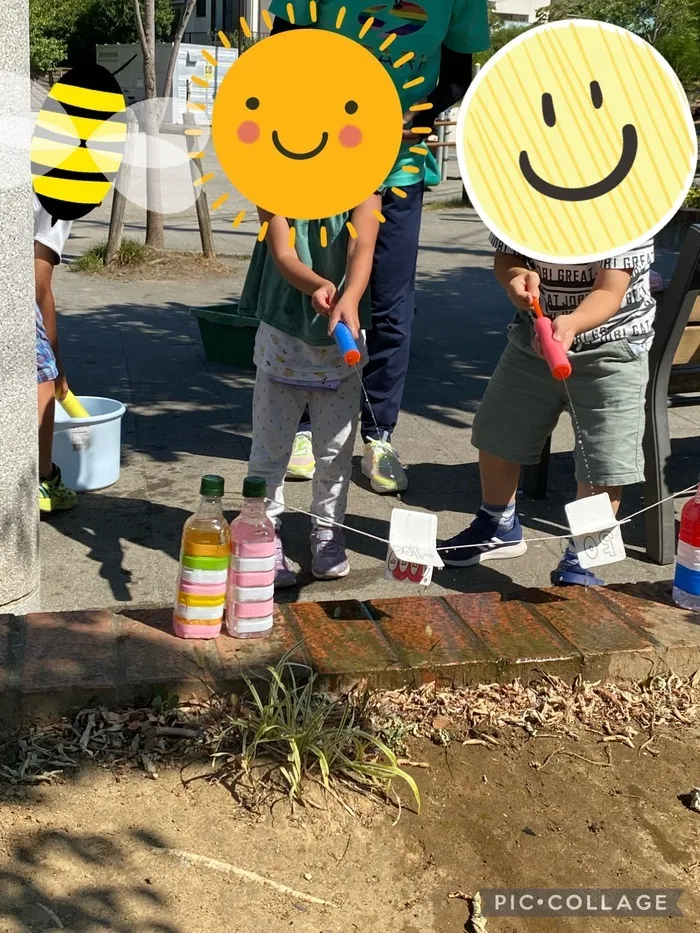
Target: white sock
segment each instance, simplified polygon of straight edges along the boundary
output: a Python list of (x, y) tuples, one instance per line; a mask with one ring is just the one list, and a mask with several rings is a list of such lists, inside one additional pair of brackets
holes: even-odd
[(515, 521), (515, 501), (505, 506), (495, 506), (482, 502), (481, 511), (485, 512), (497, 523), (500, 530), (510, 530), (514, 527)]

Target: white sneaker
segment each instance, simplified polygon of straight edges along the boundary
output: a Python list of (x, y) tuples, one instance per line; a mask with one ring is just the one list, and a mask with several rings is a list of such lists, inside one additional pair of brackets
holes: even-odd
[(370, 481), (371, 489), (380, 494), (394, 494), (406, 491), (408, 484), (406, 472), (399, 459), (398, 453), (388, 440), (371, 440), (366, 443), (361, 465), (362, 472)]

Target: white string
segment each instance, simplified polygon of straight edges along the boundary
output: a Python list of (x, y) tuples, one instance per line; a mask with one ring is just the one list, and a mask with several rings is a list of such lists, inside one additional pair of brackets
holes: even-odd
[(388, 540), (372, 534), (315, 514), (306, 510), (297, 508), (270, 498), (266, 498), (266, 502), (280, 506), (286, 510), (290, 510), (317, 519), (325, 524), (332, 525), (387, 545), (390, 543)]
[(677, 497), (683, 496), (695, 491), (699, 488), (697, 483), (679, 492), (670, 495), (656, 502), (649, 506), (647, 506), (621, 520), (617, 524), (619, 525), (626, 524), (639, 515), (656, 507), (659, 505)]
[[(319, 516), (309, 511), (291, 506), (273, 499), (266, 498), (266, 502), (277, 505), (285, 509), (317, 519), (325, 524), (335, 526), (386, 545), (390, 545), (390, 540), (381, 537), (324, 517)], [(636, 517), (672, 499), (694, 492), (699, 487), (695, 484), (680, 491), (672, 494), (616, 522), (612, 527), (620, 526), (629, 523)], [(548, 541), (570, 539), (571, 532), (561, 535), (541, 536), (525, 539), (529, 545)], [(438, 547), (437, 551), (453, 551), (471, 548), (480, 548), (485, 545), (481, 544), (469, 544), (450, 547)], [(512, 544), (504, 542), (503, 547), (520, 545), (519, 541)]]

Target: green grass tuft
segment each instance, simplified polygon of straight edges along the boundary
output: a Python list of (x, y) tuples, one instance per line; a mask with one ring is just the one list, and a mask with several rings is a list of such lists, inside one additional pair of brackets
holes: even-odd
[(420, 794), (414, 778), (401, 768), (395, 752), (378, 736), (372, 733), (367, 710), (368, 699), (335, 698), (315, 692), (316, 674), (307, 666), (292, 662), (287, 655), (274, 667), (268, 667), (271, 680), (267, 694), (263, 697), (251, 680), (246, 677), (247, 694), (242, 698), (236, 711), (225, 715), (212, 757), (219, 770), (217, 777), (227, 785), (248, 784), (254, 793), (263, 796), (271, 790), (285, 793), (292, 802), (303, 802), (305, 788), (311, 783), (321, 786), (337, 800), (339, 786), (344, 785), (361, 792), (389, 795), (393, 781), (401, 780), (409, 786), (420, 812)]
[(463, 201), (461, 196), (428, 202), (424, 203), (424, 210), (433, 212), (458, 208), (463, 208), (469, 206)]
[[(115, 267), (136, 267), (144, 264), (148, 257), (148, 250), (145, 245), (134, 240), (125, 239), (122, 243), (115, 260)], [(105, 242), (91, 247), (80, 257), (72, 263), (72, 268), (76, 271), (88, 273), (98, 273), (104, 269), (107, 249), (107, 243)]]
[(685, 200), (683, 206), (686, 207), (700, 209), (700, 187), (698, 186), (691, 187)]

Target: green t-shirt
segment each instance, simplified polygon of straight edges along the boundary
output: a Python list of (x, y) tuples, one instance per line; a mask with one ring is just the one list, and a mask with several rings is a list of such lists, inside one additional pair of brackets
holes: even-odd
[[(310, 297), (296, 289), (283, 278), (265, 241), (255, 243), (239, 306), (240, 314), (252, 316), (312, 346), (329, 346), (334, 344), (334, 339), (328, 336), (328, 319), (315, 313)], [(295, 229), (295, 248), (299, 259), (320, 276), (340, 287), (346, 274), (349, 233), (345, 225), (350, 217), (350, 211), (324, 220), (288, 221)], [(360, 324), (363, 329), (368, 329), (371, 319), (369, 288), (360, 302)], [(320, 226), (325, 226), (327, 233), (327, 246), (321, 246)]]
[[(425, 99), (438, 85), (442, 44), (457, 53), (476, 53), (487, 49), (490, 44), (487, 0), (423, 0), (419, 3), (412, 0), (386, 0), (382, 4), (364, 0), (317, 0), (317, 23), (312, 23), (309, 0), (297, 0), (293, 3), (295, 24), (302, 26), (313, 26), (339, 32), (360, 42), (386, 67), (399, 93), (404, 114), (414, 104)], [(404, 187), (424, 180), (425, 157), (408, 151), (413, 142), (403, 144), (396, 164), (386, 182), (387, 186)], [(288, 0), (272, 0), (269, 7), (270, 13), (289, 19), (287, 11)], [(414, 52), (414, 58), (399, 69), (393, 68), (393, 63), (408, 52)], [(361, 41), (358, 37), (361, 28), (370, 17), (374, 18), (373, 26)], [(397, 39), (382, 53), (379, 48), (390, 33), (397, 33)], [(342, 7), (347, 8), (340, 30), (336, 30), (337, 15)], [(424, 78), (423, 82), (406, 90), (402, 86), (420, 76)], [(419, 173), (403, 172), (402, 167), (408, 165), (418, 167)], [(416, 125), (420, 125), (420, 112), (416, 113)]]

